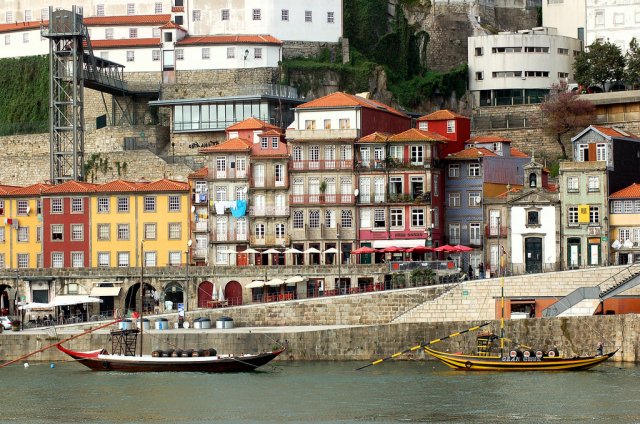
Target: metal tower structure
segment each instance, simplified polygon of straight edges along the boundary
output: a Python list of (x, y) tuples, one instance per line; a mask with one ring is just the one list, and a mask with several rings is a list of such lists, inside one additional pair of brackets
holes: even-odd
[(51, 184), (59, 184), (69, 180), (83, 180), (84, 152), (84, 78), (83, 74), (84, 40), (88, 40), (87, 30), (83, 23), (82, 9), (73, 5), (72, 11), (64, 10), (54, 10), (50, 5), (49, 10), (50, 19), (47, 27), (42, 27), (41, 35), (49, 39), (50, 63), (50, 168)]

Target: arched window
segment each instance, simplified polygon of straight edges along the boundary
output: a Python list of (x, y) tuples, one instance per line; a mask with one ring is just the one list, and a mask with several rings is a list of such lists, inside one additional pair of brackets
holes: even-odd
[(531, 173), (529, 177), (529, 183), (531, 188), (535, 188), (537, 185), (537, 176), (535, 173)]

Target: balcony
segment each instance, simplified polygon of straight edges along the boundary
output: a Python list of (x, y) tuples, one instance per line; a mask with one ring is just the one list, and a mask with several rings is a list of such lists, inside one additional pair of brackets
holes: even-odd
[(210, 175), (212, 179), (216, 180), (233, 179), (247, 179), (249, 176), (249, 172), (246, 170), (238, 170), (234, 168), (228, 168), (225, 170), (216, 170), (210, 171)]
[(482, 246), (482, 238), (476, 237), (472, 237), (471, 239), (470, 237), (469, 245), (472, 246), (477, 247)]
[(287, 189), (289, 185), (288, 180), (280, 181), (276, 181), (272, 180), (268, 181), (263, 180), (261, 181), (254, 179), (256, 178), (250, 178), (250, 189)]
[(431, 204), (431, 194), (432, 193), (428, 192), (417, 195), (409, 193), (393, 193), (389, 194), (387, 203), (410, 203)]
[(312, 194), (308, 195), (296, 194), (291, 194), (289, 203), (292, 205), (323, 204), (353, 204), (355, 200), (354, 194)]
[(251, 246), (287, 246), (290, 242), (290, 238), (287, 234), (283, 237), (277, 237), (273, 235), (269, 235), (261, 237), (260, 236), (252, 235), (249, 241)]
[(499, 227), (497, 226), (486, 225), (485, 228), (485, 235), (488, 237), (506, 237), (508, 233), (507, 228), (508, 227), (503, 226)]
[(192, 249), (191, 254), (191, 258), (196, 259), (208, 258), (208, 249)]
[(269, 216), (284, 217), (289, 216), (289, 207), (278, 207), (270, 206), (262, 208), (258, 208), (255, 206), (249, 206), (249, 215), (256, 217), (265, 217)]
[(336, 140), (340, 139), (345, 140), (355, 140), (360, 137), (360, 133), (358, 129), (305, 129), (301, 130), (289, 129), (286, 132), (286, 139), (292, 139), (295, 141), (304, 139), (305, 140)]
[(307, 160), (300, 160), (298, 161), (293, 161), (289, 162), (289, 169), (292, 171), (306, 171), (313, 170), (311, 171), (322, 170), (353, 170), (353, 160), (319, 160), (315, 161)]
[(355, 166), (356, 170), (381, 170), (381, 171), (386, 169), (386, 160), (367, 160), (369, 161), (357, 160)]
[(247, 233), (238, 233), (230, 231), (224, 232), (218, 232), (214, 230), (211, 234), (211, 238), (210, 242), (214, 243), (227, 242), (248, 242), (248, 237)]
[(191, 230), (194, 232), (207, 232), (209, 231), (209, 227), (207, 219), (202, 221), (195, 222), (191, 222)]
[(192, 194), (192, 203), (195, 205), (203, 204), (207, 204), (209, 197), (207, 192), (197, 192)]

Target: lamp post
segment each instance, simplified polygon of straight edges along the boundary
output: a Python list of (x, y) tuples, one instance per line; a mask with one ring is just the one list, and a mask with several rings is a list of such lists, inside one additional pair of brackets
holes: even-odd
[(192, 244), (192, 240), (190, 238), (187, 243), (186, 260), (185, 286), (185, 290), (184, 309), (185, 313), (188, 309), (188, 289), (190, 282), (189, 272), (190, 256), (190, 252)]
[(602, 228), (603, 234), (601, 240), (604, 241), (604, 266), (608, 266), (609, 264), (609, 245), (608, 236), (609, 232), (608, 221), (608, 217), (604, 215), (603, 220), (603, 230)]
[(338, 281), (337, 279), (338, 286), (336, 292), (337, 295), (340, 288), (341, 284), (341, 272), (342, 252), (340, 240), (340, 227), (338, 223), (336, 227), (337, 229), (336, 234), (338, 251), (336, 255), (338, 260)]

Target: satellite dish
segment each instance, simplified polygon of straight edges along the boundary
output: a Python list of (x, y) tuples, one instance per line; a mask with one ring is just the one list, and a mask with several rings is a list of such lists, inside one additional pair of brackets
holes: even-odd
[(27, 214), (29, 214), (31, 209), (30, 206), (27, 206), (26, 211)]
[(354, 191), (354, 196), (356, 196), (356, 198), (359, 194), (359, 189), (356, 188)]
[(243, 189), (243, 193), (245, 193), (245, 195), (248, 191), (248, 187), (245, 186)]
[(195, 206), (193, 206), (192, 205), (191, 210), (192, 213), (195, 212)]
[(623, 244), (624, 247), (628, 249), (632, 248), (633, 246), (633, 242), (629, 239), (627, 239)]
[(191, 247), (193, 243), (193, 242), (190, 238), (187, 243), (188, 247)]
[(619, 240), (616, 239), (612, 244), (612, 248), (617, 250), (621, 248), (622, 246), (622, 245)]

